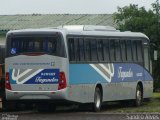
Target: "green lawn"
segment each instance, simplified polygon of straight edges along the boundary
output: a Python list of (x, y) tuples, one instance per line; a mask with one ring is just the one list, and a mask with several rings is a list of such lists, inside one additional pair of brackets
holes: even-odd
[(121, 113), (130, 113), (134, 112), (132, 113), (139, 112), (153, 112), (151, 113), (155, 112), (153, 113), (158, 112), (160, 112), (160, 93), (154, 93), (152, 99), (151, 97), (150, 101), (148, 101), (144, 102), (142, 106), (138, 107), (131, 106), (130, 104), (124, 105), (123, 105), (119, 103), (112, 103), (109, 105), (104, 106), (104, 111), (112, 112)]

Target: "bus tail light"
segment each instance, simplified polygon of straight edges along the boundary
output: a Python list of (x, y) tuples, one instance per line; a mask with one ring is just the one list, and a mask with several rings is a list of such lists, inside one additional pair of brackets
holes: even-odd
[(59, 75), (60, 79), (59, 77), (59, 83), (58, 90), (63, 89), (67, 87), (67, 83), (66, 79), (65, 74), (64, 72), (60, 72), (60, 77)]
[(6, 80), (5, 85), (6, 89), (11, 90), (11, 85), (9, 80), (10, 80), (9, 76), (9, 72), (7, 72), (6, 75)]

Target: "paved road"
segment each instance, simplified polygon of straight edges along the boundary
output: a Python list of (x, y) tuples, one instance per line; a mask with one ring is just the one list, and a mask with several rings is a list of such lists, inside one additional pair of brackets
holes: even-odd
[(81, 110), (73, 108), (69, 108), (67, 107), (65, 108), (59, 108), (56, 112), (44, 113), (40, 113), (35, 110), (25, 110), (21, 111), (5, 112), (0, 112), (0, 120), (159, 120), (160, 118), (160, 114), (156, 114), (140, 113), (131, 113), (133, 114), (125, 113), (111, 113), (109, 110), (105, 109), (98, 113), (90, 112), (86, 109), (87, 110)]
[(3, 115), (1, 115), (1, 119), (3, 120), (7, 120), (7, 119), (4, 119), (7, 118), (11, 118), (9, 119), (8, 120), (9, 120), (12, 118), (12, 120), (14, 119), (17, 120), (124, 120), (126, 119), (126, 115), (121, 114), (117, 115), (119, 114), (103, 114), (87, 113), (74, 113), (76, 112), (68, 113), (42, 113), (27, 112), (23, 113), (3, 113)]
[(59, 106), (55, 112), (52, 112), (40, 113), (34, 108), (31, 110), (25, 110), (25, 109), (17, 111), (4, 112), (0, 112), (0, 120), (160, 120), (160, 114), (156, 113), (151, 114), (147, 113), (126, 113), (117, 113), (115, 112), (117, 108), (119, 108), (123, 107), (118, 104), (114, 104), (116, 105), (109, 105), (103, 106), (102, 111), (97, 113), (91, 112), (88, 106), (84, 106), (80, 108), (82, 109), (78, 109), (78, 106), (64, 107), (65, 106), (61, 107)]
[(25, 111), (21, 112), (12, 112), (0, 113), (2, 114), (0, 118), (3, 120), (14, 120), (12, 119), (17, 120), (127, 120), (127, 114), (115, 114), (100, 112), (101, 113), (84, 112), (76, 112), (78, 111), (72, 112), (62, 111), (51, 113), (39, 113), (35, 111)]
[(25, 111), (21, 112), (13, 112), (1, 113), (0, 118), (2, 120), (159, 120), (160, 118), (160, 114), (150, 114), (146, 113), (140, 114), (141, 113), (133, 114), (127, 114), (109, 113), (99, 112), (101, 113), (84, 112), (63, 112), (47, 113), (40, 113), (33, 111)]

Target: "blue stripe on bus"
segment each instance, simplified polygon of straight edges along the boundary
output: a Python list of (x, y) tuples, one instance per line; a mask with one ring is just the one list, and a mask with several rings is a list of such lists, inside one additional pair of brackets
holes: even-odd
[(96, 81), (107, 82), (104, 78), (101, 78), (103, 77), (88, 64), (70, 64), (69, 67), (70, 68), (69, 71), (70, 74), (68, 75), (70, 76), (69, 80), (70, 84), (90, 84), (98, 82)]
[[(142, 66), (135, 64), (120, 64), (116, 63), (118, 64), (113, 64), (114, 68), (114, 74), (111, 79), (111, 81), (108, 80), (110, 79), (106, 79), (94, 68), (90, 66), (92, 65), (86, 64), (70, 64), (69, 67), (69, 81), (71, 85), (74, 84), (93, 84), (97, 83), (97, 81), (104, 83), (107, 83), (112, 82), (110, 83), (119, 82), (133, 82), (141, 80), (144, 81), (152, 81), (153, 79), (148, 71), (145, 70)], [(104, 72), (103, 70), (102, 74)]]

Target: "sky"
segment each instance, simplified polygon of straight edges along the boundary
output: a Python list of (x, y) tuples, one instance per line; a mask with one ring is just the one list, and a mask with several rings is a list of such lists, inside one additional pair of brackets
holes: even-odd
[(115, 12), (117, 12), (117, 7), (123, 7), (130, 4), (138, 4), (139, 8), (140, 7), (144, 6), (147, 10), (152, 8), (151, 5), (151, 4), (155, 2), (157, 0), (0, 0), (0, 15), (4, 15), (21, 14), (31, 14), (35, 13), (40, 14), (111, 14)]

